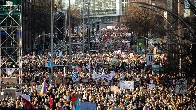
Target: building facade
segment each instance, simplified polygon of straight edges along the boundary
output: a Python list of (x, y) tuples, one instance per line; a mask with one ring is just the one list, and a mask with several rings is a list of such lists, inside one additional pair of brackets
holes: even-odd
[(86, 24), (87, 22), (88, 14), (89, 16), (89, 20), (90, 18), (89, 22), (91, 23), (95, 22), (106, 23), (110, 23), (108, 24), (113, 23), (111, 22), (119, 19), (119, 18), (122, 14), (122, 0), (84, 0), (84, 2), (81, 2), (81, 0), (75, 0), (75, 5), (73, 5), (81, 9), (81, 11), (84, 15)]

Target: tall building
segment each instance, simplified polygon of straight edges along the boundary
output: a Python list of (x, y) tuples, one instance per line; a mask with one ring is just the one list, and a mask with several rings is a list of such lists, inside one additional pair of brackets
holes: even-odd
[[(90, 23), (100, 21), (98, 22), (105, 23), (113, 23), (111, 22), (119, 19), (119, 18), (122, 14), (122, 0), (84, 0), (84, 7), (83, 6), (83, 2), (80, 2), (83, 0), (75, 0), (75, 6), (76, 6), (81, 9), (81, 11), (82, 13), (84, 8), (84, 12), (85, 13), (83, 13), (86, 19), (88, 16), (88, 13), (89, 15), (90, 19)], [(87, 22), (87, 19), (84, 20)], [(88, 8), (89, 9), (89, 13), (88, 12)]]

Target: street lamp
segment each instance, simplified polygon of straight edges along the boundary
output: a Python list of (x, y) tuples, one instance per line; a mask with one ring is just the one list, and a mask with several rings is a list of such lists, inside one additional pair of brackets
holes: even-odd
[(83, 13), (82, 11), (83, 17), (83, 49), (82, 50), (84, 54), (85, 44), (84, 33), (85, 29), (84, 26), (85, 28), (84, 21), (84, 0), (83, 1)]
[(52, 81), (53, 71), (53, 0), (51, 0), (51, 72), (49, 76), (49, 81), (50, 85), (52, 85)]
[(90, 7), (90, 2), (85, 3), (88, 4), (88, 26), (87, 30), (88, 28), (87, 32), (88, 40), (88, 45), (90, 51), (90, 22), (89, 18), (90, 12), (89, 5)]
[(71, 14), (71, 10), (70, 6), (71, 8), (70, 0), (69, 0), (69, 28), (68, 26), (69, 30), (69, 61), (70, 65), (69, 63), (70, 66), (69, 66), (71, 70), (72, 55), (71, 57), (72, 53), (72, 49), (71, 36), (71, 23), (70, 22), (71, 22), (70, 18)]

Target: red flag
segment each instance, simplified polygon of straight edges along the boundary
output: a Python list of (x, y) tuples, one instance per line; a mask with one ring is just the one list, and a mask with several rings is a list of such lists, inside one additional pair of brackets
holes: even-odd
[(76, 100), (76, 96), (75, 98), (74, 94), (72, 94), (72, 102), (74, 103)]
[(34, 108), (34, 107), (29, 101), (22, 97), (22, 101), (26, 109)]
[(51, 94), (50, 97), (50, 108), (53, 108), (53, 99)]

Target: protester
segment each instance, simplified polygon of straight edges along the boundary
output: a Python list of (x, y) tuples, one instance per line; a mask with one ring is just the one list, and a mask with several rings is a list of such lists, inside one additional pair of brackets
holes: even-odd
[[(46, 67), (46, 63), (50, 61), (50, 54), (44, 52), (37, 54), (29, 54), (23, 56), (23, 62), (22, 85), (15, 85), (12, 87), (17, 88), (16, 92), (20, 92), (23, 94), (12, 98), (11, 95), (4, 95), (0, 100), (0, 104), (1, 108), (29, 108), (34, 109), (59, 110), (63, 108), (65, 110), (77, 109), (82, 102), (90, 102), (96, 104), (96, 110), (112, 110), (112, 108), (120, 108), (124, 110), (192, 110), (196, 109), (195, 101), (196, 93), (195, 78), (191, 78), (187, 79), (188, 93), (184, 94), (176, 94), (175, 88), (176, 86), (176, 81), (180, 78), (175, 74), (168, 74), (159, 69), (158, 71), (153, 69), (152, 65), (157, 65), (164, 69), (164, 65), (167, 57), (163, 54), (156, 57), (147, 65), (146, 56), (138, 53), (127, 44), (122, 41), (119, 37), (123, 37), (124, 40), (129, 38), (126, 33), (120, 35), (117, 31), (113, 33), (111, 29), (111, 34), (107, 36), (107, 43), (102, 36), (97, 36), (97, 38), (101, 42), (91, 47), (94, 48), (99, 49), (99, 53), (93, 53), (83, 54), (73, 51), (71, 63), (72, 65), (70, 69), (70, 61), (67, 56), (63, 54), (59, 56), (55, 55), (53, 60), (54, 64), (54, 68), (52, 81), (49, 81), (50, 72), (50, 68)], [(130, 81), (134, 82), (134, 87), (130, 89), (120, 88), (120, 81)], [(21, 77), (17, 72), (9, 75), (2, 71), (2, 78), (9, 77)], [(155, 85), (155, 87), (149, 87), (149, 84)], [(1, 85), (1, 91), (6, 88)], [(42, 88), (40, 92), (39, 86)], [(1, 84), (4, 84), (3, 80)]]

